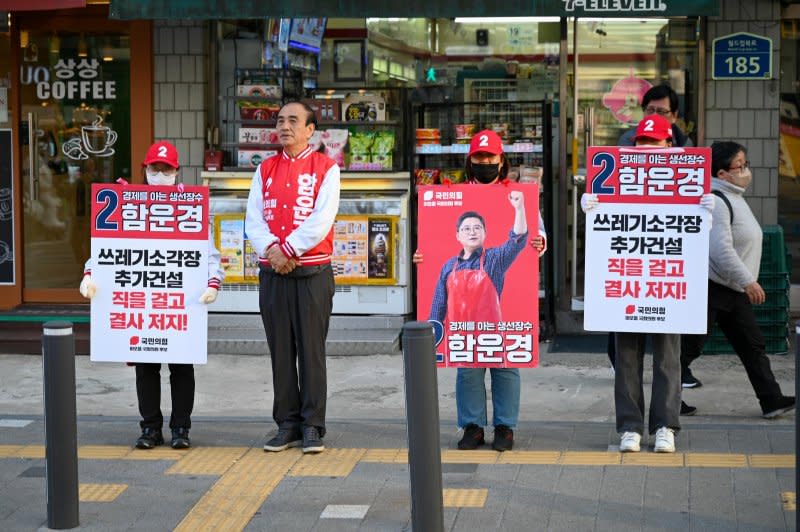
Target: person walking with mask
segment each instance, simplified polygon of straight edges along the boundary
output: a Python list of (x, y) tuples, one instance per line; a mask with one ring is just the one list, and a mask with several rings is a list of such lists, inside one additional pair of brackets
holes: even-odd
[[(142, 418), (140, 422), (141, 434), (135, 443), (135, 447), (141, 449), (151, 449), (165, 442), (162, 431), (163, 417), (160, 407), (161, 401), (161, 390), (160, 363), (135, 363), (137, 399), (140, 414)], [(192, 364), (179, 364), (169, 363), (172, 407), (169, 424), (172, 436), (170, 446), (176, 449), (185, 449), (190, 447), (189, 431), (191, 427), (191, 414), (193, 410), (195, 391), (194, 368)], [(155, 143), (149, 148), (142, 164), (146, 178), (147, 184), (167, 187), (175, 185), (180, 169), (178, 152), (174, 145), (165, 141)], [(220, 254), (214, 245), (213, 235), (209, 226), (208, 247), (208, 285), (198, 301), (202, 304), (214, 303), (225, 273), (220, 266)], [(97, 287), (91, 276), (91, 258), (86, 264), (80, 290), (82, 296), (91, 300), (96, 293)]]
[[(456, 238), (463, 247), (462, 251), (442, 267), (428, 318), (443, 323), (446, 316), (449, 321), (500, 321), (499, 297), (502, 293), (506, 271), (526, 245), (528, 230), (522, 193), (514, 191), (509, 194), (509, 201), (515, 212), (514, 223), (506, 243), (496, 248), (484, 248), (487, 228), (484, 217), (471, 210), (462, 214), (456, 224)], [(457, 368), (456, 395), (458, 426), (465, 431), (457, 447), (462, 450), (474, 450), (485, 443), (484, 430), (488, 420), (485, 381), (486, 368), (462, 368)], [(498, 451), (512, 450), (514, 441), (514, 429), (518, 421), (521, 387), (519, 370), (515, 368), (490, 368), (494, 433), (493, 448)], [(503, 152), (502, 141), (495, 131), (483, 130), (473, 136), (465, 166), (468, 183), (489, 185), (503, 182), (508, 176), (509, 164)], [(541, 255), (546, 251), (546, 235), (543, 222), (539, 213), (539, 233), (529, 244)], [(423, 261), (423, 255), (417, 249), (412, 261), (419, 266)]]
[[(707, 332), (717, 323), (743, 364), (761, 407), (763, 418), (773, 418), (795, 409), (795, 396), (784, 396), (772, 372), (769, 360), (765, 354), (765, 342), (752, 306), (764, 303), (766, 296), (758, 281), (762, 249), (762, 229), (743, 196), (753, 177), (746, 158), (746, 147), (730, 141), (712, 143), (712, 190), (722, 200), (716, 202), (713, 213), (713, 223), (710, 236)], [(690, 364), (700, 355), (707, 335), (683, 335), (681, 341), (681, 359), (682, 381), (696, 381), (690, 369)]]

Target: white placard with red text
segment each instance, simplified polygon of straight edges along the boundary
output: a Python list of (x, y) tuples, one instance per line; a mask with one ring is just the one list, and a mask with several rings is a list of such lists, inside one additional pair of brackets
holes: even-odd
[(198, 302), (208, 283), (208, 188), (198, 186), (184, 187), (182, 193), (177, 187), (92, 184), (92, 277), (97, 285), (97, 292), (91, 303), (91, 361), (183, 363), (204, 364), (207, 360), (207, 307)]
[(597, 194), (600, 204), (586, 214), (584, 329), (594, 331), (702, 334), (706, 332), (709, 233), (711, 225), (711, 214), (699, 204), (700, 198), (710, 190), (710, 148), (638, 148), (590, 147), (587, 156), (587, 191)]

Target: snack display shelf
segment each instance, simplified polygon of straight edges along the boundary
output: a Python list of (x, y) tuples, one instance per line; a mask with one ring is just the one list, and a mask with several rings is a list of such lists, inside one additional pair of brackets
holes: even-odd
[[(468, 154), (470, 145), (466, 144), (441, 145), (436, 144), (425, 144), (416, 146), (415, 153), (421, 155), (454, 154)], [(502, 146), (505, 153), (543, 153), (543, 146), (540, 144), (519, 142)]]

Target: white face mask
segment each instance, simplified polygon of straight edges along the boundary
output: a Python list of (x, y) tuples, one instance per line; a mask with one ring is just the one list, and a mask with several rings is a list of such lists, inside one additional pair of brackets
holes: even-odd
[(727, 172), (731, 177), (731, 182), (735, 185), (744, 189), (748, 188), (752, 181), (752, 174), (749, 168), (748, 168), (735, 173)]
[(161, 172), (157, 172), (153, 173), (149, 172), (146, 172), (147, 183), (150, 185), (174, 185), (176, 178), (176, 174), (168, 175)]

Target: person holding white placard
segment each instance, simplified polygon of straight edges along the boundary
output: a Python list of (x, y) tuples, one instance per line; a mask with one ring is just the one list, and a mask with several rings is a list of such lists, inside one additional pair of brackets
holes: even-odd
[[(137, 396), (140, 415), (141, 436), (135, 441), (135, 447), (141, 449), (151, 449), (164, 443), (162, 430), (163, 416), (160, 408), (161, 392), (160, 363), (143, 363), (135, 362)], [(192, 364), (177, 364), (169, 363), (172, 409), (169, 424), (172, 434), (171, 447), (177, 449), (185, 449), (190, 447), (189, 431), (191, 427), (191, 414), (193, 409), (195, 392), (194, 368)], [(147, 184), (161, 186), (174, 186), (178, 177), (180, 168), (178, 152), (174, 145), (165, 141), (155, 143), (149, 148), (142, 166), (146, 177)], [(209, 304), (215, 301), (224, 273), (220, 265), (220, 254), (214, 245), (213, 237), (209, 226), (208, 249), (208, 285), (198, 301), (203, 304)], [(84, 276), (80, 285), (80, 294), (90, 300), (96, 295), (97, 286), (91, 275), (91, 258), (85, 265)]]

